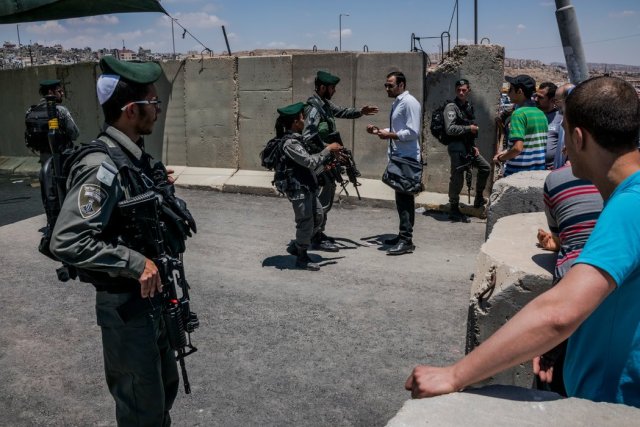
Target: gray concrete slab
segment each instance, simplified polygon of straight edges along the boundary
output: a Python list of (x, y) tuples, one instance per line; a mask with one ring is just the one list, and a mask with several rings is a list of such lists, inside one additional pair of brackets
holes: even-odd
[[(287, 199), (179, 189), (178, 194), (186, 199), (198, 223), (198, 233), (189, 243), (185, 256), (186, 274), (192, 287), (193, 310), (199, 314), (201, 325), (192, 338), (199, 351), (186, 359), (193, 393), (186, 397), (181, 390), (171, 415), (175, 425), (309, 426), (324, 425), (352, 425), (381, 426), (394, 416), (408, 396), (402, 384), (415, 363), (451, 363), (463, 355), (469, 279), (474, 267), (474, 258), (483, 239), (484, 223), (475, 219), (471, 224), (451, 224), (437, 215), (417, 215), (415, 230), (416, 253), (388, 258), (376, 242), (397, 232), (398, 220), (396, 210), (336, 204), (329, 219), (329, 229), (344, 249), (335, 254), (312, 252), (311, 257), (323, 264), (320, 273), (293, 270), (294, 259), (285, 252), (285, 246), (294, 234), (293, 212)], [(0, 312), (0, 350), (0, 413), (11, 426), (114, 425), (113, 404), (103, 379), (99, 329), (95, 324), (92, 286), (76, 282), (60, 283), (55, 279), (55, 264), (35, 251), (44, 217), (38, 216), (0, 228), (0, 263), (3, 267), (2, 287), (5, 304)]]
[(41, 168), (41, 165), (39, 161), (39, 157), (21, 157), (22, 163), (14, 169), (13, 173), (18, 174), (36, 176), (38, 175)]
[(508, 386), (491, 386), (432, 398), (407, 401), (397, 415), (388, 423), (386, 427), (409, 427), (428, 426), (451, 427), (465, 426), (484, 427), (509, 426), (529, 426), (533, 427), (543, 425), (566, 426), (613, 426), (628, 427), (637, 426), (640, 415), (639, 409), (623, 405), (600, 403), (575, 398), (563, 399), (558, 394)]
[(163, 75), (156, 84), (159, 97), (163, 102), (162, 108), (163, 112), (158, 118), (161, 122), (156, 124), (156, 130), (163, 130), (163, 132), (153, 132), (162, 136), (161, 147), (161, 156), (153, 156), (160, 159), (166, 164), (187, 165), (186, 120), (185, 75), (185, 67), (186, 61), (169, 61), (161, 63)]

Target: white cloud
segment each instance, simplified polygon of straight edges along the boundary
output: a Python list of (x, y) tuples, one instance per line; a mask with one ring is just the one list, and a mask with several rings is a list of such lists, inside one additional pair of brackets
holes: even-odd
[(118, 17), (114, 15), (101, 15), (97, 16), (93, 16), (81, 18), (73, 18), (68, 20), (69, 24), (74, 26), (91, 25), (116, 25), (120, 22)]
[[(342, 38), (348, 38), (352, 36), (352, 30), (347, 28), (346, 29), (342, 29), (341, 34), (342, 32)], [(329, 38), (337, 40), (339, 37), (339, 31), (337, 30), (331, 30), (329, 34)]]
[(32, 24), (27, 26), (27, 30), (36, 34), (41, 35), (62, 34), (67, 33), (67, 29), (65, 28), (56, 21), (48, 21), (42, 24)]
[(523, 24), (518, 24), (516, 28), (516, 32), (519, 34), (523, 32), (526, 28), (527, 27)]
[[(225, 24), (225, 22), (216, 16), (203, 12), (196, 12), (194, 13), (178, 13), (173, 16), (179, 23), (190, 31), (197, 29), (211, 29)], [(171, 19), (166, 16), (162, 16), (159, 20), (159, 24), (165, 27), (171, 27)]]
[(267, 48), (276, 49), (297, 49), (300, 47), (299, 46), (295, 44), (285, 43), (287, 42), (271, 41), (273, 42), (269, 42), (266, 46)]
[(625, 18), (632, 17), (636, 15), (636, 11), (630, 10), (624, 10), (626, 11), (616, 12), (611, 12), (608, 17), (615, 18)]

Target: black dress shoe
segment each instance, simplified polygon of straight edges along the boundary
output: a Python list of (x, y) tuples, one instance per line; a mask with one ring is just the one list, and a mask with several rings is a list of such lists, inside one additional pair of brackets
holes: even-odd
[(400, 238), (398, 235), (394, 237), (389, 239), (385, 239), (384, 242), (385, 245), (395, 245), (399, 243), (400, 239)]
[(323, 232), (321, 232), (320, 235), (320, 240), (323, 241), (328, 241), (332, 243), (335, 243), (335, 238), (328, 236)]
[(287, 246), (286, 250), (290, 255), (297, 256), (298, 254), (298, 249), (294, 242), (293, 241)]
[(387, 251), (387, 255), (400, 255), (404, 254), (411, 253), (415, 250), (415, 245), (413, 245), (411, 241), (408, 241), (400, 240), (397, 245), (394, 246)]
[(296, 267), (302, 269), (310, 271), (319, 271), (320, 267), (318, 263), (313, 262), (307, 253), (306, 249), (300, 249), (298, 253), (295, 264)]
[(312, 242), (311, 247), (312, 250), (317, 250), (329, 252), (338, 252), (339, 248), (334, 244), (329, 241), (330, 240), (319, 241), (315, 240), (317, 241)]

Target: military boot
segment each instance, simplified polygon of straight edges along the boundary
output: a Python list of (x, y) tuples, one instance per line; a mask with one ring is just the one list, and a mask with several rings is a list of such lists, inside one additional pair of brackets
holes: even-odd
[(297, 251), (297, 256), (295, 264), (297, 268), (303, 269), (311, 271), (317, 271), (321, 268), (318, 263), (314, 263), (308, 255), (306, 247), (304, 249), (296, 245)]
[(481, 195), (476, 195), (475, 199), (474, 200), (473, 207), (477, 209), (483, 207), (487, 202), (487, 200)]
[[(322, 233), (318, 233), (312, 238), (311, 245), (311, 250), (317, 250), (329, 252), (338, 252), (339, 250), (338, 246), (331, 242), (328, 237)], [(325, 236), (326, 240), (322, 237)]]
[(470, 222), (469, 218), (460, 211), (458, 203), (451, 203), (449, 215), (449, 219), (454, 222), (470, 223), (468, 222)]

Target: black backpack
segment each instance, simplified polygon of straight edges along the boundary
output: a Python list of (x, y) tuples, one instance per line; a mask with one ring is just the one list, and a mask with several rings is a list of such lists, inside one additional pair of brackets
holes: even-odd
[(444, 145), (448, 145), (450, 141), (448, 140), (445, 128), (444, 114), (444, 110), (448, 104), (449, 104), (453, 101), (448, 100), (439, 107), (434, 110), (431, 117), (430, 129), (431, 133), (438, 141)]
[(268, 170), (274, 170), (284, 155), (284, 152), (282, 146), (282, 138), (274, 137), (267, 142), (264, 148), (260, 153), (261, 165)]
[(25, 117), (25, 145), (34, 152), (50, 152), (48, 137), (49, 128), (48, 123), (49, 119), (47, 111), (47, 103), (40, 103), (42, 104), (32, 105), (27, 111)]

